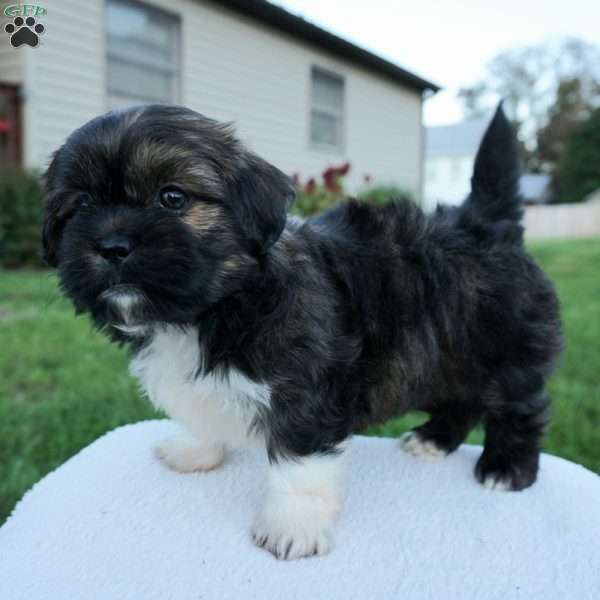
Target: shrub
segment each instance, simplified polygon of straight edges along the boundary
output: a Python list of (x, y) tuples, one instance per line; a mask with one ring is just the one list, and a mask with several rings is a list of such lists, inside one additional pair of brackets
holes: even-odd
[(600, 188), (600, 109), (596, 109), (588, 120), (582, 123), (571, 132), (566, 141), (563, 155), (558, 166), (557, 178), (559, 202), (570, 203), (582, 201), (589, 194)]
[(339, 202), (345, 196), (344, 187), (344, 178), (348, 173), (350, 169), (350, 162), (337, 167), (333, 166), (328, 167), (321, 175), (322, 182), (318, 183), (313, 176), (304, 184), (301, 183), (299, 175), (295, 174), (293, 178), (298, 191), (296, 200), (292, 208), (292, 212), (304, 216), (309, 216), (323, 211)]
[(372, 203), (378, 204), (382, 204), (391, 200), (407, 200), (414, 201), (414, 195), (409, 191), (393, 185), (377, 185), (365, 189), (358, 193), (357, 197), (362, 200)]
[(7, 268), (30, 267), (42, 267), (40, 252), (43, 194), (41, 184), (37, 174), (16, 168), (0, 170), (0, 266)]
[[(321, 182), (313, 177), (309, 178), (306, 183), (302, 183), (298, 174), (294, 174), (293, 178), (298, 190), (297, 198), (292, 208), (292, 212), (303, 216), (309, 216), (324, 211), (347, 197), (344, 187), (344, 180), (351, 168), (350, 163), (345, 163), (339, 166), (329, 166), (321, 175)], [(356, 195), (357, 199), (368, 202), (380, 204), (393, 199), (413, 199), (412, 194), (396, 186), (375, 185), (365, 188)], [(370, 184), (372, 178), (368, 175), (364, 175), (364, 184)]]

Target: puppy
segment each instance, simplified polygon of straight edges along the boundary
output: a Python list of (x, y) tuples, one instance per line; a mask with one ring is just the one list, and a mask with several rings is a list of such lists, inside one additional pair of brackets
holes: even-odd
[(460, 208), (439, 208), (428, 217), (413, 203), (397, 201), (379, 207), (350, 200), (304, 222), (285, 218), (295, 193), (288, 176), (241, 146), (230, 128), (182, 107), (146, 106), (100, 116), (73, 133), (56, 153), (46, 175), (47, 203), (43, 239), (46, 261), (57, 268), (63, 292), (113, 340), (130, 346), (134, 355), (131, 368), (153, 403), (190, 431), (188, 437), (166, 440), (156, 451), (165, 464), (180, 472), (203, 471), (219, 467), (229, 449), (246, 442), (263, 444), (269, 457), (269, 492), (252, 528), (253, 541), (279, 558), (289, 559), (324, 553), (331, 549), (333, 524), (341, 506), (341, 469), (351, 434), (414, 408), (429, 413), (431, 419), (404, 437), (403, 448), (414, 455), (444, 456), (455, 450), (478, 421), (485, 425), (485, 446), (475, 468), (476, 478), (487, 487), (521, 491), (536, 480), (541, 439), (549, 413), (544, 387), (561, 349), (559, 306), (553, 287), (523, 248), (516, 141), (500, 107), (484, 137), (476, 159), (470, 195)]

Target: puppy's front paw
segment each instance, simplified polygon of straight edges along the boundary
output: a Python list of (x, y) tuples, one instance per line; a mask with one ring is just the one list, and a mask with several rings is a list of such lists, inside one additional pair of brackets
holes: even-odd
[(155, 454), (163, 463), (171, 469), (181, 473), (188, 473), (200, 471), (208, 471), (216, 468), (223, 462), (225, 454), (225, 449), (223, 444), (202, 444), (190, 436), (176, 436), (163, 440), (155, 449)]
[(438, 446), (434, 441), (426, 439), (417, 431), (407, 431), (400, 439), (400, 445), (404, 451), (416, 457), (437, 458), (441, 458), (447, 455), (446, 451)]
[(336, 497), (324, 497), (308, 494), (287, 494), (270, 500), (257, 518), (252, 528), (252, 536), (256, 545), (269, 551), (278, 559), (288, 560), (328, 553), (333, 546), (333, 531), (336, 517), (340, 509), (340, 504)]

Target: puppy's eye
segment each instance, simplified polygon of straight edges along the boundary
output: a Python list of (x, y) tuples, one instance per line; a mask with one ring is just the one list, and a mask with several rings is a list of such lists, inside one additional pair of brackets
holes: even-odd
[(186, 204), (187, 198), (184, 192), (176, 188), (164, 188), (160, 193), (160, 205), (165, 208), (171, 210), (180, 210)]

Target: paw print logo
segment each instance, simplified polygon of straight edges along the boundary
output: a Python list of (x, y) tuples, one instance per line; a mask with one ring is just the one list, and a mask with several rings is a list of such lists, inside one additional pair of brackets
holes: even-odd
[(4, 29), (6, 33), (11, 34), (10, 41), (11, 45), (16, 48), (24, 44), (35, 47), (39, 44), (39, 35), (44, 34), (45, 28), (41, 23), (37, 23), (33, 17), (27, 17), (25, 20), (19, 16), (14, 19), (12, 23), (6, 24)]

